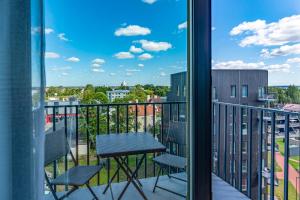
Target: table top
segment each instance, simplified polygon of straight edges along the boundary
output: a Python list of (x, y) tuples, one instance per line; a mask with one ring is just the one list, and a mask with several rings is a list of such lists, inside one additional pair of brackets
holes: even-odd
[(166, 151), (166, 147), (155, 139), (150, 133), (145, 132), (141, 133), (121, 133), (102, 135), (96, 135), (96, 149), (97, 155), (104, 158), (107, 157), (114, 157), (131, 155), (149, 153), (162, 152)]

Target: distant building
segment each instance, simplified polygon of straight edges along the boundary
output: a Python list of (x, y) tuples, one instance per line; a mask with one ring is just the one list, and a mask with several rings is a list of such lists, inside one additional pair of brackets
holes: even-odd
[(300, 104), (286, 104), (281, 108), (284, 110), (292, 112), (300, 112)]
[[(53, 120), (53, 111), (55, 111), (55, 119), (57, 123), (63, 119), (64, 119), (65, 113), (64, 114), (65, 110), (64, 107), (56, 107), (55, 110), (47, 108), (45, 110), (46, 117), (45, 119), (46, 125), (49, 124), (51, 124)], [(79, 101), (75, 98), (74, 97), (70, 97), (68, 101), (49, 101), (49, 100), (45, 102), (45, 106), (57, 106), (74, 105), (79, 105)], [(74, 117), (76, 113), (75, 111), (75, 107), (70, 107), (67, 111), (67, 117)]]
[(112, 102), (117, 98), (123, 98), (127, 96), (130, 91), (128, 90), (113, 90), (111, 91), (107, 91), (106, 93), (108, 98), (110, 102)]
[[(255, 106), (260, 107), (269, 105), (270, 102), (275, 101), (274, 96), (268, 95), (268, 70), (248, 70), (230, 69), (226, 70), (218, 69), (214, 69), (212, 72), (212, 100), (214, 101)], [(236, 110), (235, 133), (235, 141), (240, 141), (240, 129), (242, 129), (242, 144), (235, 143), (235, 148), (239, 149), (243, 148), (242, 155), (242, 187), (243, 191), (246, 191), (247, 187), (247, 160), (248, 154), (247, 150), (248, 138), (248, 115), (247, 110), (243, 110), (243, 114)], [(187, 95), (187, 72), (181, 72), (179, 73), (171, 74), (171, 84), (170, 91), (167, 97), (167, 102), (178, 101), (186, 101)], [(252, 156), (253, 160), (252, 165), (252, 183), (257, 178), (258, 152), (256, 148), (258, 144), (258, 124), (257, 115), (253, 113), (252, 120), (252, 140), (253, 148)], [(167, 126), (169, 120), (178, 120), (176, 108), (177, 107), (171, 108), (172, 113), (170, 115), (170, 107), (166, 106), (164, 110), (165, 114), (164, 118), (165, 122), (165, 126)], [(226, 165), (231, 166), (231, 162), (234, 162), (235, 175), (239, 174), (239, 162), (236, 162), (239, 158), (241, 152), (235, 153), (235, 160), (227, 159)], [(219, 143), (224, 144), (224, 134), (225, 130), (224, 125), (224, 114), (221, 114), (220, 119), (221, 123), (220, 128), (220, 132), (222, 133)], [(228, 108), (228, 121), (227, 136), (232, 133), (232, 124), (229, 119), (232, 114), (232, 110)], [(182, 106), (179, 111), (180, 115), (179, 120), (186, 120), (186, 106)], [(258, 187), (258, 184), (252, 184), (252, 191), (257, 191)], [(238, 126), (241, 113), (243, 117), (242, 127)], [(238, 177), (236, 176), (233, 184), (238, 186), (239, 182)], [(223, 164), (223, 153), (220, 154), (221, 167)], [(225, 148), (221, 144), (221, 148), (218, 152), (224, 152)], [(227, 175), (231, 173), (230, 167), (226, 169)], [(230, 148), (227, 148), (227, 155), (230, 155)], [(230, 146), (231, 141), (228, 139), (228, 146)], [(224, 108), (222, 107), (221, 113), (224, 113)], [(266, 159), (266, 154), (264, 154), (264, 159)], [(252, 199), (256, 199), (255, 194)], [(214, 123), (218, 123), (216, 119)], [(264, 141), (268, 141), (266, 137)], [(216, 136), (214, 132), (214, 139)], [(213, 147), (215, 150), (216, 146)]]
[(121, 84), (121, 86), (127, 86), (127, 82), (125, 81), (124, 80)]
[(236, 69), (216, 69), (212, 71), (212, 99), (216, 101), (223, 102), (238, 104), (248, 105), (255, 106), (263, 106), (266, 102), (276, 100), (272, 96), (268, 95), (268, 70), (258, 70)]

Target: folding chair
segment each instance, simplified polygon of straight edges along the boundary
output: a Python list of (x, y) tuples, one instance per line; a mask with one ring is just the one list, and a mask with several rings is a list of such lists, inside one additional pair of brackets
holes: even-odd
[[(153, 190), (154, 193), (157, 187), (161, 189), (172, 193), (183, 197), (186, 197), (186, 195), (181, 194), (177, 192), (162, 186), (158, 185), (159, 178), (161, 174), (163, 174), (165, 169), (167, 169), (169, 178), (173, 178), (182, 181), (187, 182), (187, 180), (182, 178), (177, 177), (172, 174), (169, 174), (170, 170), (168, 169), (173, 168), (175, 168), (179, 170), (184, 171), (186, 170), (187, 163), (187, 159), (185, 157), (172, 154), (172, 148), (167, 150), (170, 153), (164, 153), (160, 155), (155, 157), (153, 160), (159, 167), (159, 171), (157, 176)], [(173, 144), (177, 144), (177, 147), (185, 147), (186, 145), (186, 134), (185, 128), (186, 130), (186, 123), (184, 122), (176, 121), (170, 121), (166, 138), (166, 145), (172, 147)]]
[[(45, 176), (46, 182), (51, 192), (56, 200), (61, 200), (67, 197), (81, 186), (86, 185), (88, 189), (94, 198), (94, 199), (98, 200), (98, 198), (94, 192), (91, 188), (88, 182), (92, 178), (103, 168), (104, 164), (103, 162), (96, 166), (78, 166), (73, 154), (72, 153), (68, 144), (67, 139), (65, 135), (64, 129), (63, 129), (50, 133), (46, 134), (45, 145), (45, 158), (44, 167), (63, 157), (68, 155), (70, 153), (72, 159), (76, 167), (71, 168), (61, 175), (51, 180), (48, 176), (45, 169)], [(72, 189), (70, 190), (60, 197), (59, 198), (53, 187), (57, 185), (72, 186)]]

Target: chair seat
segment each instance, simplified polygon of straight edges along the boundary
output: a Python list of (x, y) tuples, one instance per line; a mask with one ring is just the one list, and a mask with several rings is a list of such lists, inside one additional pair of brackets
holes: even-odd
[(187, 159), (183, 157), (170, 154), (166, 153), (161, 155), (160, 155), (154, 158), (153, 161), (161, 165), (163, 165), (177, 168), (184, 169), (187, 165)]
[(96, 174), (100, 171), (103, 166), (101, 165), (97, 165), (99, 166), (77, 166), (70, 169), (63, 174), (52, 180), (51, 183), (53, 185), (63, 185), (80, 186), (85, 184)]

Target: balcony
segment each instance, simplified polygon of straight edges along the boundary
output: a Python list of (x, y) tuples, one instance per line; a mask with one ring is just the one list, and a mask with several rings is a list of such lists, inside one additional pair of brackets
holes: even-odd
[(259, 94), (257, 100), (263, 102), (273, 102), (277, 101), (276, 95), (274, 94), (261, 94), (260, 96)]
[[(279, 199), (288, 198), (297, 200), (300, 190), (299, 168), (296, 167), (299, 162), (299, 155), (286, 154), (289, 149), (290, 139), (297, 140), (288, 131), (284, 132), (285, 139), (276, 135), (276, 118), (280, 116), (285, 118), (288, 123), (291, 116), (299, 115), (299, 113), (286, 112), (278, 110), (217, 102), (213, 102), (213, 127), (212, 136), (213, 140), (212, 151), (213, 155), (212, 168), (212, 190), (214, 199), (268, 199), (272, 197)], [(78, 105), (46, 106), (45, 110), (48, 132), (63, 128), (69, 137), (72, 151), (81, 164), (92, 165), (99, 163), (95, 150), (95, 137), (99, 134), (134, 132), (150, 132), (157, 140), (166, 145), (165, 140), (169, 121), (184, 120), (186, 102), (164, 102), (162, 103), (141, 103)], [(153, 194), (152, 190), (158, 170), (157, 166), (152, 162), (153, 154), (148, 154), (138, 173), (138, 177), (142, 182), (144, 192), (149, 199), (185, 199), (181, 197), (159, 189)], [(100, 199), (111, 199), (110, 193), (102, 194), (103, 189), (116, 168), (116, 164), (113, 160), (109, 160), (107, 169), (103, 170), (90, 182)], [(50, 176), (55, 177), (71, 166), (68, 157), (45, 168)], [(164, 174), (160, 179), (162, 184), (185, 195), (187, 185), (181, 181), (170, 179)], [(125, 175), (120, 172), (112, 186), (114, 197), (118, 196), (126, 181)], [(85, 187), (71, 195), (69, 199), (89, 199), (90, 195)], [(185, 156), (184, 147), (172, 143), (168, 148), (169, 152), (178, 155)], [(122, 199), (137, 199), (141, 198), (131, 185)], [(129, 166), (134, 167), (140, 158), (139, 154), (129, 157)], [(181, 176), (184, 174), (176, 169), (169, 169), (170, 173)], [(62, 194), (69, 188), (59, 187), (55, 189)], [(53, 199), (52, 194), (46, 194), (47, 199)], [(289, 123), (285, 124), (285, 130), (289, 129)], [(269, 120), (265, 120), (267, 116), (270, 116)], [(46, 187), (45, 193), (49, 193)]]

